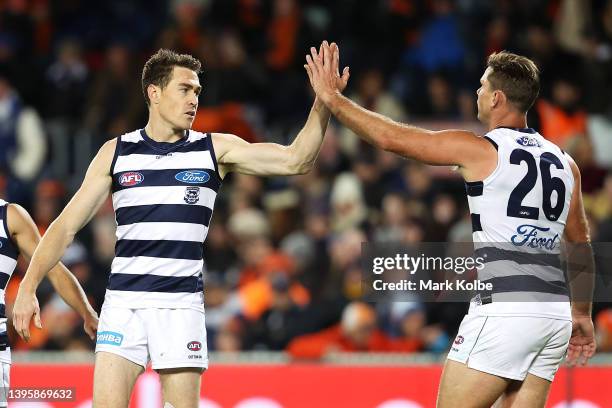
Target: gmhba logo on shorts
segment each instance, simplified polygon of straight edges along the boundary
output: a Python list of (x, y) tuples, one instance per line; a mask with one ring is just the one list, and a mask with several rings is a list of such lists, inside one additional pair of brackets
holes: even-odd
[(123, 335), (119, 333), (110, 331), (105, 331), (97, 333), (97, 339), (96, 344), (105, 344), (118, 346), (121, 345), (123, 339)]
[(202, 347), (202, 345), (200, 342), (196, 341), (192, 341), (187, 344), (187, 346), (188, 350), (193, 351), (200, 351)]
[(144, 180), (144, 176), (139, 172), (124, 172), (119, 178), (119, 184), (122, 186), (128, 187), (140, 184)]
[(210, 180), (210, 175), (206, 171), (196, 170), (186, 170), (188, 171), (183, 171), (176, 174), (175, 177), (176, 180), (185, 183), (194, 184), (205, 183)]

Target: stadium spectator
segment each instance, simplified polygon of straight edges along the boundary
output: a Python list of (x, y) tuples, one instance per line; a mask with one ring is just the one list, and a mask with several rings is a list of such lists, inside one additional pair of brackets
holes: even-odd
[[(535, 60), (543, 73), (538, 113), (527, 124), (556, 139), (581, 165), (584, 199), (596, 242), (612, 242), (612, 144), (609, 139), (612, 115), (612, 0), (584, 1), (363, 1), (335, 2), (185, 0), (97, 2), (94, 7), (83, 2), (11, 1), (0, 4), (0, 173), (0, 196), (23, 204), (35, 214), (38, 225), (44, 231), (83, 176), (95, 146), (127, 129), (144, 125), (144, 105), (133, 68), (153, 49), (164, 47), (192, 52), (202, 60), (204, 84), (195, 129), (234, 132), (249, 141), (284, 141), (305, 115), (310, 89), (299, 60), (308, 46), (326, 38), (340, 42), (343, 63), (352, 66), (348, 93), (359, 103), (400, 121), (408, 116), (436, 125), (451, 120), (456, 128), (474, 127), (473, 91), (485, 58), (491, 51), (518, 51)], [(314, 332), (338, 324), (343, 305), (362, 296), (360, 259), (362, 241), (416, 243), (431, 240), (470, 242), (472, 228), (462, 185), (456, 174), (364, 148), (348, 131), (332, 121), (312, 172), (282, 181), (235, 174), (225, 179), (205, 245), (207, 322), (210, 349), (233, 351), (256, 348), (277, 349), (298, 334)], [(108, 202), (78, 239), (86, 249), (75, 251), (73, 267), (94, 303), (100, 304), (114, 252), (115, 224)], [(406, 328), (422, 327), (421, 340), (427, 350), (439, 351), (445, 333), (456, 331), (462, 312), (459, 304), (427, 304), (424, 310), (406, 312)], [(75, 342), (55, 341), (53, 348), (92, 348), (74, 332)], [(8, 308), (20, 280), (17, 273), (6, 289)], [(283, 279), (298, 290), (289, 300), (285, 295)], [(47, 333), (29, 346), (44, 349)], [(52, 300), (46, 291), (40, 306)], [(23, 121), (30, 130), (17, 133)], [(301, 332), (291, 325), (299, 319)]]
[(9, 186), (9, 192), (8, 199), (14, 201), (23, 201), (27, 199), (28, 189), (31, 188), (31, 184), (40, 173), (43, 167), (47, 148), (43, 122), (36, 111), (24, 103), (10, 81), (12, 75), (9, 67), (3, 65), (0, 69), (0, 170), (6, 173), (13, 181)]
[[(399, 121), (405, 120), (407, 115), (401, 103), (389, 92), (385, 88), (384, 73), (378, 68), (370, 68), (359, 74), (356, 94), (352, 94), (351, 98), (361, 105), (389, 117)], [(350, 129), (342, 128), (341, 133), (341, 144), (343, 152), (352, 157), (356, 156), (362, 145)]]
[(358, 302), (352, 302), (344, 309), (340, 324), (324, 330), (318, 333), (304, 335), (296, 338), (288, 345), (287, 350), (293, 358), (321, 359), (329, 352), (350, 352), (359, 351), (382, 352), (409, 352), (418, 351), (421, 345), (420, 341), (412, 339), (398, 340), (391, 339), (377, 328), (377, 320), (375, 311), (369, 304)]
[(559, 77), (554, 82), (552, 86), (552, 100), (548, 101), (542, 98), (537, 101), (535, 106), (539, 121), (539, 128), (542, 135), (563, 149), (567, 148), (568, 141), (573, 137), (584, 137), (586, 134), (586, 123), (587, 115), (580, 103), (581, 97), (581, 92), (577, 85), (570, 79)]
[(598, 348), (600, 352), (612, 352), (612, 309), (605, 309), (600, 312), (596, 317), (595, 322), (596, 328), (596, 332)]
[(124, 133), (129, 129), (142, 125), (145, 106), (142, 102), (142, 92), (138, 81), (134, 81), (133, 69), (130, 50), (126, 45), (117, 43), (110, 46), (106, 51), (104, 68), (96, 73), (89, 93), (90, 97), (88, 101), (84, 119), (84, 123), (87, 129), (94, 133), (96, 148), (108, 139)]

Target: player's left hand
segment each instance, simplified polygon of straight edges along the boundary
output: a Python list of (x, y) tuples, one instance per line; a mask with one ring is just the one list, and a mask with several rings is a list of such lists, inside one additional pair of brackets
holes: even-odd
[(330, 46), (325, 40), (318, 51), (313, 47), (310, 48), (311, 54), (306, 56), (307, 64), (304, 65), (309, 77), (311, 85), (317, 95), (327, 106), (335, 95), (343, 92), (347, 85), (350, 74), (348, 66), (344, 68), (342, 75), (339, 72), (339, 50), (337, 44), (333, 43)]
[(91, 339), (95, 341), (95, 338), (99, 322), (98, 315), (93, 309), (89, 309), (83, 318), (84, 320), (84, 330)]
[(572, 316), (572, 332), (568, 348), (566, 359), (569, 366), (584, 366), (594, 354), (596, 349), (596, 345), (594, 333), (594, 328), (592, 320), (590, 316), (587, 315), (583, 316)]
[(35, 325), (38, 329), (42, 329), (42, 323), (40, 317), (40, 308), (35, 293), (24, 291), (21, 287), (18, 291), (17, 296), (13, 305), (13, 324), (18, 335), (24, 340), (28, 342), (30, 338), (30, 333), (29, 326), (33, 316)]

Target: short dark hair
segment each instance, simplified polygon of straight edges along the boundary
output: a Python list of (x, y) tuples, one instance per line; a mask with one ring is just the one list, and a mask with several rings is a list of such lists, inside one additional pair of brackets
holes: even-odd
[(144, 66), (142, 73), (142, 91), (147, 105), (151, 105), (147, 90), (149, 85), (153, 84), (163, 89), (170, 82), (172, 73), (175, 66), (183, 67), (191, 70), (199, 74), (201, 71), (201, 62), (192, 56), (187, 54), (179, 54), (171, 50), (165, 49), (159, 49), (155, 54), (151, 56)]
[(526, 57), (514, 54), (506, 51), (490, 54), (487, 60), (487, 64), (492, 70), (488, 78), (493, 90), (501, 90), (506, 96), (509, 102), (513, 104), (520, 112), (526, 113), (533, 105), (539, 93), (540, 84), (539, 73), (539, 69), (533, 61)]

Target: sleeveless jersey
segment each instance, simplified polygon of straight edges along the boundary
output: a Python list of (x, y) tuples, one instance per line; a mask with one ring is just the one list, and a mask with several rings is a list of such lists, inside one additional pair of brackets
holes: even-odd
[(221, 183), (210, 134), (188, 131), (186, 137), (174, 143), (160, 143), (149, 138), (143, 129), (119, 136), (111, 168), (112, 180), (112, 199), (117, 225), (116, 234), (117, 240), (104, 305), (134, 308), (154, 307), (159, 308), (203, 308), (203, 244), (207, 235), (216, 196)]
[(539, 316), (571, 320), (569, 290), (560, 260), (560, 246), (569, 210), (574, 181), (568, 158), (560, 148), (544, 138), (532, 129), (497, 128), (484, 135), (497, 149), (498, 163), (492, 174), (482, 181), (465, 183), (472, 220), (475, 255), (483, 257), (485, 267), (478, 271), (478, 280), (492, 284), (492, 290), (480, 292), (471, 302), (470, 313), (485, 315)]
[[(17, 260), (19, 253), (18, 248), (11, 239), (8, 227), (7, 216), (8, 203), (0, 198), (0, 221), (2, 225), (0, 228), (0, 350), (5, 350), (8, 345), (8, 339), (6, 323), (5, 290), (8, 282), (12, 275), (17, 264)], [(4, 359), (4, 354), (0, 354), (0, 361), (9, 362)]]

